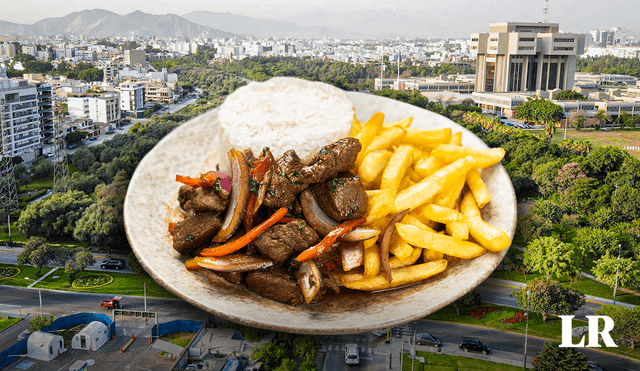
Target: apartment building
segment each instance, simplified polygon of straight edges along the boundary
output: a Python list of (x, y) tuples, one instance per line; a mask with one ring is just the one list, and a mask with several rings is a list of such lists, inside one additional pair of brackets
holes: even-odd
[(37, 46), (32, 44), (30, 45), (22, 45), (22, 54), (30, 55), (37, 58), (38, 54), (37, 55), (37, 51), (38, 53)]
[(75, 117), (87, 117), (95, 123), (98, 123), (116, 126), (120, 121), (121, 115), (119, 103), (119, 94), (115, 93), (104, 93), (97, 96), (67, 97), (67, 102), (69, 115)]
[(54, 152), (54, 141), (55, 137), (54, 128), (54, 113), (53, 90), (51, 85), (42, 83), (36, 83), (40, 125), (40, 132), (41, 154), (48, 154)]
[(144, 50), (131, 49), (133, 50), (124, 50), (124, 65), (130, 66), (134, 66), (138, 65), (142, 66), (146, 66), (146, 54)]
[(16, 54), (16, 52), (15, 45), (10, 43), (3, 43), (5, 44), (0, 44), (0, 58), (6, 57), (7, 58), (13, 58)]
[(8, 154), (12, 157), (20, 156), (25, 160), (31, 160), (35, 158), (40, 148), (40, 128), (39, 111), (38, 90), (36, 85), (31, 83), (24, 79), (0, 79), (0, 120), (3, 126), (2, 134), (2, 142), (7, 145)]
[(63, 58), (68, 59), (74, 58), (76, 55), (76, 50), (73, 48), (55, 48), (53, 54), (54, 52), (54, 59), (59, 59)]
[(148, 82), (150, 83), (145, 83), (145, 97), (146, 101), (153, 101), (158, 102), (169, 103), (174, 100), (173, 93), (173, 89), (168, 84), (162, 83)]
[(518, 92), (560, 89), (572, 89), (573, 85), (577, 56), (584, 53), (584, 35), (580, 34), (559, 32), (559, 25), (554, 23), (502, 22), (500, 23), (490, 23), (490, 33), (476, 33), (471, 35), (471, 52), (477, 54), (476, 81), (475, 92)]
[(144, 117), (145, 105), (145, 86), (141, 83), (121, 83), (119, 87), (120, 93), (120, 109), (123, 116), (135, 118), (140, 118)]

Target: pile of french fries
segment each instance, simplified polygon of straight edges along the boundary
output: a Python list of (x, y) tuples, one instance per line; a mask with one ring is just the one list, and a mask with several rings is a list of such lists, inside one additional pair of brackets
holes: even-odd
[(497, 164), (504, 156), (504, 150), (500, 148), (479, 150), (461, 146), (461, 132), (453, 133), (451, 129), (423, 130), (411, 127), (412, 117), (392, 123), (384, 123), (384, 115), (378, 111), (365, 123), (358, 121), (355, 116), (351, 134), (361, 142), (362, 148), (356, 160), (355, 169), (367, 190), (368, 200), (368, 212), (365, 225), (383, 230), (388, 226), (392, 218), (405, 209), (409, 210), (395, 228), (389, 247), (390, 257), (391, 281), (381, 269), (381, 256), (377, 238), (364, 241), (363, 271), (343, 272), (337, 276), (347, 288), (372, 291), (396, 287), (420, 281), (444, 271), (447, 266), (448, 258), (472, 259), (490, 251), (497, 252), (510, 246), (511, 240), (507, 234), (483, 221), (479, 210), (491, 201), (491, 196), (478, 170)]

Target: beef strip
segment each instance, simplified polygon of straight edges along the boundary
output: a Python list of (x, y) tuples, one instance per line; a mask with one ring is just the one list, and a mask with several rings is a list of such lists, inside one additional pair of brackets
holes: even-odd
[(260, 253), (266, 256), (277, 264), (285, 262), (296, 252), (300, 252), (315, 244), (319, 238), (317, 232), (303, 221), (299, 220), (295, 220), (286, 224), (276, 224), (268, 229), (255, 239), (253, 243)]
[(313, 157), (310, 163), (301, 170), (301, 177), (300, 181), (307, 183), (318, 183), (326, 181), (337, 176), (338, 173), (349, 171), (354, 165), (358, 154), (362, 147), (361, 143), (356, 138), (346, 137), (324, 147)]
[(186, 210), (185, 208), (185, 204), (189, 201), (191, 200), (193, 192), (193, 187), (186, 185), (182, 185), (179, 190), (178, 200), (179, 200), (180, 207)]
[(330, 217), (335, 220), (340, 221), (361, 217), (365, 215), (367, 210), (367, 195), (364, 187), (360, 181), (358, 176), (347, 173), (342, 173), (335, 177), (323, 183), (318, 183), (313, 185), (313, 190), (317, 201), (321, 209)]
[(182, 255), (188, 255), (200, 246), (206, 243), (221, 227), (221, 223), (218, 212), (208, 212), (199, 214), (186, 218), (175, 225), (173, 229), (173, 248)]
[(263, 204), (270, 207), (283, 207), (292, 203), (298, 194), (308, 187), (308, 183), (304, 183), (299, 180), (300, 173), (304, 165), (294, 150), (289, 150), (280, 158), (276, 161), (275, 170), (265, 197)]
[(215, 188), (211, 187), (201, 187), (199, 186), (194, 188), (191, 198), (191, 205), (196, 212), (203, 212), (212, 211), (221, 212), (225, 211), (229, 201), (228, 197), (226, 199), (219, 195)]
[(293, 305), (298, 305), (305, 302), (302, 292), (298, 285), (296, 280), (281, 267), (272, 267), (265, 270), (257, 270), (248, 273), (245, 280), (247, 285), (250, 289), (263, 296), (272, 300)]
[(238, 284), (242, 282), (243, 277), (243, 273), (241, 272), (217, 272), (219, 275), (229, 282)]

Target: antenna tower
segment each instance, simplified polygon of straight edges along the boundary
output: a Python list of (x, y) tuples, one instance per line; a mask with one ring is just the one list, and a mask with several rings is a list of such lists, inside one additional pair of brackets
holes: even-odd
[(68, 161), (66, 152), (64, 149), (64, 139), (62, 135), (63, 131), (62, 125), (63, 119), (63, 115), (62, 108), (58, 102), (56, 102), (54, 110), (54, 172), (53, 193), (64, 193), (69, 190), (69, 176)]
[(543, 22), (546, 23), (548, 22), (549, 4), (549, 0), (545, 0), (545, 5), (543, 9)]
[(382, 92), (383, 88), (383, 79), (384, 63), (383, 59), (384, 55), (384, 43), (382, 43), (381, 56), (381, 60), (380, 64), (381, 68), (380, 75), (380, 89)]
[(2, 150), (0, 162), (0, 202), (2, 207), (11, 210), (15, 210), (19, 208), (17, 194), (17, 189), (13, 171), (12, 152), (11, 143), (7, 138), (9, 130), (7, 120), (10, 114), (8, 105), (3, 97), (0, 97), (0, 140), (2, 141), (1, 150)]

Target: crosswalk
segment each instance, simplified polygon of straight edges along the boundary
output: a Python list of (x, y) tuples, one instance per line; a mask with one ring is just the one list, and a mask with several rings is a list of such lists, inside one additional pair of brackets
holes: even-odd
[[(344, 344), (323, 344), (319, 347), (319, 351), (325, 352), (332, 351), (338, 352), (340, 351), (344, 351)], [(368, 347), (360, 346), (360, 354), (373, 354), (373, 347)]]

